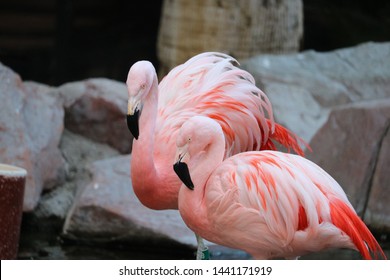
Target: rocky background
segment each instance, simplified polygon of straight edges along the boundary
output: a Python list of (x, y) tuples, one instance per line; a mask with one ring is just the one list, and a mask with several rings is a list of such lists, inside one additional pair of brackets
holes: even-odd
[[(0, 95), (0, 161), (24, 167), (28, 172), (19, 258), (46, 259), (120, 259), (129, 258), (162, 259), (193, 258), (195, 238), (183, 223), (177, 211), (153, 211), (142, 206), (135, 197), (131, 187), (130, 173), (132, 136), (128, 131), (125, 121), (127, 94), (124, 80), (132, 61), (147, 57), (157, 65), (157, 37), (158, 17), (161, 6), (156, 5), (149, 25), (132, 25), (127, 31), (134, 35), (134, 41), (145, 44), (128, 46), (124, 43), (113, 49), (110, 62), (100, 53), (104, 48), (91, 48), (86, 56), (82, 48), (75, 58), (69, 51), (74, 49), (75, 34), (59, 23), (57, 29), (64, 31), (54, 42), (65, 42), (63, 46), (55, 49), (52, 68), (43, 63), (23, 65), (16, 55), (3, 56), (17, 49), (10, 40), (0, 42)], [(328, 171), (343, 187), (359, 214), (374, 232), (389, 254), (390, 212), (389, 200), (390, 134), (390, 43), (368, 42), (356, 45), (360, 40), (337, 44), (338, 47), (350, 43), (351, 47), (323, 52), (304, 50), (272, 51), (278, 54), (253, 54), (240, 60), (242, 67), (254, 75), (258, 86), (268, 95), (273, 105), (276, 120), (293, 130), (310, 144), (312, 151), (307, 151), (307, 156)], [(85, 1), (57, 1), (57, 5), (45, 6), (44, 1), (37, 1), (41, 14), (48, 15), (53, 8), (64, 23), (77, 19), (89, 17), (91, 26), (100, 26), (93, 18), (93, 12), (85, 13), (89, 4)], [(321, 22), (317, 12), (322, 1), (303, 1), (303, 12), (294, 14), (299, 18), (304, 16), (313, 22)], [(342, 14), (345, 1), (341, 1), (341, 7), (336, 14), (334, 4), (330, 4), (322, 11), (333, 14), (336, 22), (345, 16), (352, 21), (364, 6), (357, 1), (349, 11), (359, 11), (354, 14)], [(209, 244), (214, 258), (249, 258), (245, 253)], [(310, 255), (305, 258), (360, 258), (352, 251), (334, 250), (323, 254)], [(50, 17), (43, 16), (42, 21), (32, 21), (31, 29), (50, 26)], [(365, 19), (382, 19), (379, 10), (371, 9)], [(5, 11), (17, 11), (19, 0), (7, 4)], [(388, 39), (384, 31), (376, 31), (371, 38)], [(313, 36), (306, 37), (303, 32), (297, 40), (314, 43)], [(0, 30), (15, 19), (10, 16), (0, 23)], [(361, 24), (366, 27), (377, 26), (375, 22), (367, 20)], [(220, 12), (219, 1), (207, 1)], [(94, 10), (103, 11), (105, 6), (98, 1)], [(133, 54), (131, 59), (120, 58), (125, 51)], [(136, 9), (120, 2), (134, 16)], [(270, 7), (280, 1), (262, 1)], [(80, 20), (73, 28), (89, 25)], [(311, 28), (305, 22), (302, 27), (311, 34)], [(10, 24), (7, 30), (22, 30)], [(327, 27), (335, 31), (334, 24), (332, 20)], [(73, 11), (71, 19), (64, 11)], [(3, 42), (8, 42), (12, 47), (7, 49)], [(334, 40), (327, 40), (330, 49)], [(138, 15), (134, 20), (140, 22), (142, 17)], [(108, 35), (98, 34), (95, 38), (101, 38)], [(107, 78), (88, 78), (99, 75)], [(332, 36), (325, 32), (323, 37)]]

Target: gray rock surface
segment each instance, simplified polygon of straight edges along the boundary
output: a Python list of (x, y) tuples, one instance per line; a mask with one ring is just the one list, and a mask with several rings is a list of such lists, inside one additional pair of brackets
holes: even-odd
[(25, 168), (28, 172), (25, 191), (24, 208), (25, 211), (32, 211), (37, 204), (41, 193), (44, 187), (51, 188), (63, 175), (63, 161), (58, 146), (63, 128), (63, 123), (64, 111), (61, 103), (56, 95), (51, 93), (51, 88), (47, 86), (31, 82), (27, 83), (23, 83), (19, 76), (8, 68), (0, 64), (0, 93), (2, 101), (0, 105), (0, 161), (5, 163), (12, 164)]
[(367, 202), (371, 218), (366, 221), (372, 226), (378, 228), (385, 225), (390, 228), (389, 217), (390, 209), (386, 200), (390, 182), (388, 161), (390, 154), (388, 147), (390, 143), (388, 135), (390, 123), (390, 98), (354, 103), (332, 110), (327, 121), (316, 134), (310, 143), (314, 153), (309, 153), (309, 158), (321, 166), (335, 178), (343, 188), (357, 211), (362, 217), (366, 218)]
[(106, 240), (116, 239), (133, 240), (160, 240), (165, 242), (180, 243), (187, 245), (194, 246), (196, 242), (194, 235), (185, 225), (180, 216), (179, 212), (175, 210), (157, 211), (149, 209), (142, 205), (136, 197), (132, 188), (130, 177), (130, 164), (131, 156), (120, 156), (114, 158), (98, 161), (88, 165), (88, 169), (92, 175), (92, 181), (83, 186), (75, 200), (71, 210), (69, 212), (64, 227), (64, 234), (80, 238), (94, 238)]
[(326, 122), (330, 110), (335, 107), (355, 102), (390, 97), (390, 43), (367, 43), (354, 47), (323, 53), (308, 51), (292, 55), (265, 55), (252, 58), (243, 62), (242, 67), (252, 73), (258, 85), (268, 96), (273, 105), (275, 118), (281, 123), (292, 129), (305, 140), (309, 142), (321, 126)]
[(389, 171), (390, 165), (390, 123), (388, 122), (383, 132), (383, 136), (378, 144), (378, 155), (376, 163), (374, 166), (374, 172), (372, 178), (372, 183), (370, 187), (370, 193), (364, 215), (364, 220), (369, 224), (385, 232), (390, 232), (390, 175)]
[(72, 205), (78, 189), (78, 186), (82, 186), (88, 183), (91, 179), (91, 175), (86, 167), (91, 162), (120, 155), (118, 151), (106, 145), (98, 143), (77, 134), (75, 134), (65, 129), (59, 146), (65, 162), (65, 180), (52, 191), (47, 193), (42, 196), (34, 214), (38, 218), (55, 218), (61, 220), (65, 220), (67, 214)]
[(123, 83), (107, 79), (100, 78), (98, 79), (92, 79), (64, 84), (58, 88), (59, 93), (63, 99), (65, 110), (65, 127), (69, 130), (101, 143), (106, 143), (123, 153), (130, 153), (133, 138), (126, 125), (127, 103), (127, 89), (125, 84)]

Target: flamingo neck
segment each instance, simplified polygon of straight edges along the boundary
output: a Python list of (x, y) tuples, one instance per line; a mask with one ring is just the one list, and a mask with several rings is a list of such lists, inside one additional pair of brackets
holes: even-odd
[(211, 239), (207, 237), (207, 232), (211, 229), (212, 225), (207, 220), (208, 212), (206, 202), (207, 197), (206, 192), (207, 183), (212, 173), (223, 161), (225, 149), (225, 143), (223, 135), (218, 135), (216, 134), (212, 143), (209, 147), (207, 151), (203, 152), (198, 156), (192, 160), (190, 160), (189, 167), (190, 174), (194, 185), (194, 190), (190, 190), (184, 185), (181, 186), (179, 193), (179, 207), (180, 213), (187, 226), (204, 238)]
[(139, 121), (139, 128), (140, 134), (138, 140), (134, 139), (132, 149), (132, 158), (134, 159), (131, 165), (131, 173), (133, 188), (140, 201), (146, 206), (152, 208), (157, 208), (152, 204), (159, 200), (154, 198), (154, 193), (156, 189), (156, 184), (161, 181), (154, 162), (155, 128), (157, 114), (158, 98), (158, 85), (157, 76), (155, 76), (150, 91), (145, 99)]

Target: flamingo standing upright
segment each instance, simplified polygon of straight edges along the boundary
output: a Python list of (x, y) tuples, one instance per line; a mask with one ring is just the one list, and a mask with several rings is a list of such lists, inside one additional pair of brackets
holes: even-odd
[(274, 151), (255, 151), (240, 153), (224, 160), (225, 142), (223, 131), (218, 123), (208, 117), (196, 116), (184, 123), (178, 135), (176, 162), (173, 168), (184, 184), (179, 191), (179, 211), (186, 224), (198, 235), (212, 242), (246, 251), (257, 259), (267, 259), (280, 257), (289, 258), (296, 258), (304, 254), (332, 247), (340, 247), (358, 250), (365, 259), (386, 257), (376, 240), (363, 222), (357, 215), (341, 187), (333, 178), (317, 165), (301, 156)]
[[(128, 98), (128, 111), (127, 120), (128, 126), (134, 137), (132, 152), (131, 178), (135, 193), (143, 205), (157, 210), (178, 208), (178, 194), (181, 183), (171, 167), (175, 154), (177, 133), (182, 124), (192, 116), (201, 115), (209, 117), (217, 121), (221, 126), (225, 135), (224, 158), (245, 151), (267, 149), (275, 149), (274, 141), (283, 144), (288, 150), (292, 149), (299, 154), (303, 153), (300, 147), (300, 139), (294, 134), (279, 124), (275, 123), (273, 118), (272, 107), (266, 95), (257, 87), (251, 74), (239, 68), (236, 60), (225, 54), (212, 52), (200, 54), (192, 58), (185, 63), (176, 67), (158, 84), (156, 72), (152, 64), (147, 61), (139, 61), (130, 68), (127, 79)], [(198, 258), (201, 249), (198, 245)]]

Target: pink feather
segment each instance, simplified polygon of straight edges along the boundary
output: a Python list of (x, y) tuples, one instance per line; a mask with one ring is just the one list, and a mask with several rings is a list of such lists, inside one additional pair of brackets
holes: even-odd
[(255, 151), (240, 153), (224, 160), (224, 135), (221, 126), (212, 119), (198, 116), (190, 119), (183, 125), (178, 135), (177, 148), (180, 152), (179, 161), (187, 164), (194, 187), (192, 191), (183, 185), (179, 193), (179, 210), (186, 224), (198, 235), (208, 240), (222, 245), (247, 251), (255, 258), (264, 259), (281, 257), (291, 258), (333, 247), (349, 248), (359, 251), (365, 259), (386, 257), (379, 245), (366, 226), (357, 215), (340, 185), (328, 174), (316, 164), (300, 156), (274, 151)]
[(129, 94), (129, 108), (130, 112), (136, 105), (142, 109), (139, 121), (140, 138), (133, 142), (131, 173), (133, 187), (137, 196), (145, 206), (155, 209), (178, 209), (177, 198), (180, 185), (180, 181), (172, 170), (171, 165), (174, 159), (177, 134), (183, 123), (191, 117), (200, 115), (209, 117), (217, 121), (222, 127), (225, 137), (225, 157), (246, 151), (265, 149), (276, 149), (274, 142), (278, 142), (299, 154), (303, 154), (301, 147), (302, 141), (293, 133), (279, 124), (274, 123), (272, 107), (266, 95), (257, 87), (251, 74), (239, 68), (236, 60), (227, 55), (219, 53), (202, 53), (192, 58), (185, 63), (176, 67), (158, 84), (154, 67), (148, 62), (144, 61), (138, 62), (132, 66), (129, 72), (127, 82)]

